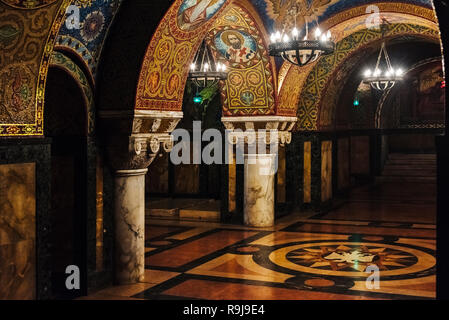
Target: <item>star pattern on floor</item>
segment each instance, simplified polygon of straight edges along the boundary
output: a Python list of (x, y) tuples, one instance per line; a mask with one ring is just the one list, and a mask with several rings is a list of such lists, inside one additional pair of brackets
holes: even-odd
[(357, 246), (346, 244), (330, 246), (320, 246), (296, 249), (287, 254), (287, 259), (296, 264), (306, 266), (310, 268), (317, 268), (326, 270), (341, 271), (350, 271), (354, 270), (364, 272), (368, 266), (373, 265), (377, 266), (381, 270), (391, 270), (410, 266), (417, 262), (417, 258), (409, 253), (393, 249), (382, 247), (372, 247), (364, 245)]

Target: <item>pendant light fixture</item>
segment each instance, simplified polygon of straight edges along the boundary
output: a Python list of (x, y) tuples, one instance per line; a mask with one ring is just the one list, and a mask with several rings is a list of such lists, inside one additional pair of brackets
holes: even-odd
[(272, 56), (281, 56), (284, 60), (301, 67), (313, 62), (317, 60), (322, 54), (331, 54), (334, 50), (334, 44), (331, 40), (331, 35), (330, 31), (322, 32), (318, 26), (318, 22), (312, 38), (309, 34), (307, 17), (304, 15), (305, 23), (305, 34), (301, 35), (297, 27), (296, 19), (298, 12), (297, 3), (290, 9), (290, 15), (293, 15), (294, 19), (294, 26), (292, 30), (286, 31), (284, 23), (284, 29), (282, 32), (276, 31), (270, 36), (269, 54)]
[[(368, 83), (372, 86), (371, 87), (377, 90), (383, 91), (391, 89), (397, 82), (403, 80), (403, 70), (400, 68), (393, 68), (386, 47), (386, 43), (383, 39), (381, 46), (375, 67), (373, 69), (369, 69), (365, 70), (363, 82)], [(381, 26), (382, 34), (382, 40), (384, 36), (387, 21), (384, 18)], [(381, 70), (380, 64), (383, 53), (385, 60), (385, 69)]]
[(190, 67), (188, 78), (190, 80), (199, 88), (204, 88), (212, 86), (216, 84), (221, 80), (226, 80), (228, 74), (226, 66), (220, 62), (216, 63), (205, 41), (203, 41), (195, 57), (193, 62)]

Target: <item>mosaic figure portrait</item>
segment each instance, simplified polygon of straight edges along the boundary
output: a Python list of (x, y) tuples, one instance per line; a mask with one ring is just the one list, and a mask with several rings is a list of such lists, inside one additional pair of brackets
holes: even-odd
[(218, 50), (225, 58), (233, 63), (243, 63), (247, 62), (251, 60), (256, 56), (257, 48), (255, 40), (249, 35), (244, 32), (240, 31), (232, 30), (228, 30), (220, 33), (216, 35), (215, 41), (215, 45)]
[(178, 25), (180, 29), (185, 30), (191, 30), (195, 28), (199, 25), (208, 20), (222, 7), (226, 0), (184, 0), (180, 7), (178, 14)]

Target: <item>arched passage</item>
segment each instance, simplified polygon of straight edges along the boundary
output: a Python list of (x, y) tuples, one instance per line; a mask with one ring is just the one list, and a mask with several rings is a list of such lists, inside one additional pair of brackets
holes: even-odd
[[(51, 192), (49, 220), (50, 231), (49, 246), (50, 255), (52, 294), (59, 298), (71, 298), (81, 295), (87, 294), (88, 252), (88, 240), (87, 236), (89, 216), (89, 201), (95, 200), (95, 194), (89, 193), (88, 181), (89, 167), (96, 164), (89, 161), (89, 137), (93, 132), (94, 127), (93, 104), (92, 92), (86, 77), (79, 67), (63, 54), (56, 52), (52, 57), (47, 79), (49, 87), (45, 95), (45, 104), (44, 125), (46, 132), (46, 137), (51, 137)], [(64, 283), (66, 268), (69, 264), (79, 266), (82, 276), (81, 281), (83, 290), (77, 291), (67, 291)]]
[[(322, 26), (329, 29), (332, 33), (336, 46), (336, 51), (331, 55), (324, 57), (315, 63), (300, 69), (288, 63), (284, 63), (279, 73), (279, 105), (280, 111), (290, 115), (295, 112), (298, 116), (297, 130), (316, 130), (321, 126), (325, 127), (330, 124), (329, 117), (333, 114), (328, 112), (328, 106), (319, 107), (323, 98), (323, 93), (329, 85), (328, 80), (341, 65), (344, 61), (359, 49), (380, 38), (380, 31), (375, 29), (371, 30), (366, 28), (365, 22), (369, 16), (365, 13), (366, 6), (359, 6), (339, 13), (322, 22)], [(407, 4), (379, 3), (378, 6), (381, 13), (381, 17), (387, 19), (391, 24), (398, 23), (395, 27), (391, 28), (390, 33), (386, 36), (412, 35), (423, 36), (427, 35), (438, 41), (438, 31), (433, 11), (425, 8)], [(321, 118), (319, 126), (317, 122), (317, 118)], [(407, 23), (412, 27), (406, 27)]]

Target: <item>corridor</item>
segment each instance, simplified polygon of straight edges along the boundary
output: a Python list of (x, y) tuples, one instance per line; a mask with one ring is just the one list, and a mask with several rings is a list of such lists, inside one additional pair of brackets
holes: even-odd
[[(435, 179), (405, 178), (395, 171), (396, 177), (389, 175), (386, 164), (387, 175), (377, 178), (376, 183), (356, 188), (331, 211), (322, 213), (310, 212), (296, 212), (278, 220), (273, 228), (257, 228), (206, 222), (160, 220), (153, 218), (146, 224), (146, 279), (143, 283), (111, 287), (90, 295), (83, 299), (175, 299), (310, 300), (420, 299), (435, 298), (435, 255), (436, 245), (435, 206), (436, 192)], [(380, 269), (379, 287), (367, 288), (365, 268), (374, 264)], [(434, 160), (431, 155), (416, 156), (414, 165), (427, 165)], [(390, 163), (396, 163), (395, 157), (389, 157)]]

